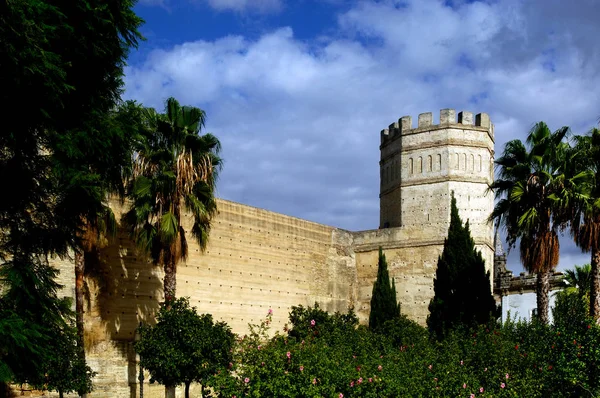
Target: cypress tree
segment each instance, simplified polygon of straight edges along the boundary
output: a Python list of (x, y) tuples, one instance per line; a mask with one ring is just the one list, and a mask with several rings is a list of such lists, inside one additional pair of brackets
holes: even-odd
[(434, 296), (429, 305), (429, 315), (427, 321), (427, 325), (431, 333), (439, 339), (444, 338), (450, 330), (461, 326), (470, 327), (480, 324), (485, 324), (496, 317), (498, 310), (491, 292), (490, 275), (485, 269), (485, 262), (480, 252), (475, 249), (475, 245), (470, 233), (468, 220), (464, 225), (459, 215), (453, 192), (451, 202), (451, 217), (448, 236), (445, 240), (443, 252), (439, 258), (434, 284)]
[(371, 308), (369, 320), (369, 328), (376, 329), (382, 326), (387, 321), (399, 317), (400, 313), (400, 305), (397, 301), (396, 296), (395, 282), (392, 280), (391, 284), (387, 266), (387, 261), (381, 247), (379, 249), (378, 271), (377, 278), (373, 287), (371, 302)]

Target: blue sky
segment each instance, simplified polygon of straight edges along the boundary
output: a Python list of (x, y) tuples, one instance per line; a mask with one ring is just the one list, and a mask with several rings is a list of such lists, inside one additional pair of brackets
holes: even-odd
[[(377, 229), (379, 217), (379, 131), (402, 116), (432, 111), (436, 120), (442, 107), (489, 113), (495, 125), (497, 155), (509, 139), (524, 138), (533, 123), (544, 119), (554, 130), (566, 124), (576, 132), (588, 131), (600, 116), (600, 24), (600, 2), (596, 0), (494, 0), (484, 1), (446, 0), (364, 1), (344, 0), (140, 0), (135, 11), (147, 21), (142, 30), (147, 40), (131, 54), (126, 74), (126, 97), (160, 109), (166, 97), (173, 96), (185, 105), (195, 105), (207, 111), (207, 130), (217, 135), (222, 141), (225, 164), (218, 187), (219, 197), (351, 230)], [(560, 267), (589, 262), (589, 258), (564, 239)], [(515, 251), (509, 258), (512, 270), (521, 271)]]

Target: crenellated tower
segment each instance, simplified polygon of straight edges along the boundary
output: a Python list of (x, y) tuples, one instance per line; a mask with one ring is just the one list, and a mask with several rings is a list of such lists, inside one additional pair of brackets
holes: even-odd
[(461, 218), (469, 221), (473, 238), (486, 259), (487, 266), (492, 270), (494, 248), (493, 241), (493, 225), (486, 221), (493, 208), (493, 194), (487, 189), (493, 180), (494, 142), (494, 127), (487, 113), (479, 113), (474, 117), (473, 113), (464, 111), (457, 114), (454, 109), (443, 109), (440, 113), (439, 123), (435, 124), (431, 113), (423, 113), (418, 116), (418, 124), (414, 128), (411, 116), (404, 116), (381, 132), (380, 189), (380, 228), (424, 229), (432, 232), (431, 241), (438, 241), (446, 236), (449, 222), (450, 194), (454, 191)]

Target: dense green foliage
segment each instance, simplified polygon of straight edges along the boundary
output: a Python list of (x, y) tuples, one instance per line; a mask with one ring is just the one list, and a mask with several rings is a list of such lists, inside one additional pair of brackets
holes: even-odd
[(197, 382), (205, 384), (208, 377), (220, 369), (225, 369), (231, 360), (232, 356), (231, 348), (234, 341), (234, 336), (227, 325), (223, 322), (214, 323), (211, 314), (198, 315), (194, 307), (190, 307), (188, 298), (179, 298), (171, 301), (167, 304), (163, 303), (158, 313), (156, 325), (152, 326), (145, 325), (140, 328), (140, 339), (135, 345), (135, 350), (140, 356), (140, 364), (150, 372), (152, 379), (168, 387), (186, 384), (186, 398), (189, 396), (189, 386), (191, 382)]
[(67, 393), (75, 392), (81, 395), (92, 391), (92, 378), (96, 375), (87, 364), (78, 347), (75, 343), (77, 330), (74, 325), (69, 325), (68, 327), (56, 334), (48, 343), (51, 348), (51, 355), (45, 359), (44, 365), (45, 373), (44, 377), (33, 381), (32, 384), (43, 390), (56, 390), (61, 398)]
[(590, 316), (600, 322), (600, 132), (599, 128), (593, 128), (588, 134), (573, 137), (573, 145), (565, 162), (565, 176), (560, 185), (560, 190), (556, 197), (559, 204), (564, 223), (569, 225), (571, 234), (575, 242), (583, 251), (591, 252), (588, 286), (590, 301)]
[(468, 220), (464, 226), (459, 215), (456, 200), (452, 193), (450, 221), (448, 236), (445, 240), (442, 254), (439, 258), (434, 283), (434, 296), (429, 305), (429, 315), (427, 319), (427, 324), (431, 333), (441, 340), (450, 331), (457, 328), (474, 326), (493, 322), (498, 314), (495, 302), (491, 292), (489, 272), (486, 272), (485, 263), (480, 252), (475, 249), (475, 245), (470, 233)]
[(393, 278), (391, 284), (385, 255), (380, 246), (379, 250), (377, 278), (373, 286), (370, 306), (369, 327), (375, 330), (381, 327), (387, 321), (393, 319), (398, 318), (400, 314), (400, 302), (399, 304), (396, 297), (395, 280)]
[(194, 222), (190, 232), (203, 251), (206, 246), (212, 218), (216, 213), (216, 202), (214, 196), (215, 183), (221, 166), (220, 141), (213, 134), (200, 134), (205, 120), (205, 112), (198, 108), (189, 106), (181, 106), (173, 97), (166, 100), (165, 113), (161, 114), (149, 107), (144, 110), (144, 134), (137, 148), (134, 163), (133, 177), (130, 189), (131, 207), (126, 217), (126, 221), (139, 248), (147, 252), (157, 264), (163, 265), (165, 271), (164, 286), (165, 297), (168, 301), (176, 296), (176, 267), (178, 262), (187, 256), (187, 246), (186, 234), (181, 224), (183, 209), (192, 213)]
[[(350, 327), (338, 314), (329, 316), (317, 309), (298, 307), (293, 312), (299, 324), (293, 322), (286, 333), (268, 337), (271, 311), (261, 325), (252, 326), (250, 334), (238, 340), (231, 368), (216, 373), (207, 382), (214, 390), (214, 396), (239, 397), (374, 397), (594, 397), (600, 392), (597, 373), (600, 356), (600, 328), (584, 317), (573, 323), (556, 313), (557, 326), (549, 326), (539, 323), (507, 323), (500, 327), (482, 325), (474, 329), (455, 329), (441, 343), (429, 339), (427, 330), (403, 317), (388, 322), (384, 325), (385, 333), (376, 333), (364, 327)], [(328, 324), (327, 332), (314, 334), (320, 323)]]
[(564, 280), (567, 285), (567, 289), (574, 289), (581, 297), (585, 297), (589, 301), (591, 282), (591, 264), (585, 264), (581, 266), (575, 265), (573, 269), (567, 269), (563, 271), (564, 276)]
[[(0, 380), (37, 383), (49, 374), (48, 366), (56, 366), (56, 346), (73, 347), (76, 343), (71, 327), (72, 314), (68, 305), (57, 297), (56, 270), (49, 265), (48, 258), (53, 255), (66, 256), (69, 249), (80, 248), (83, 222), (97, 212), (106, 184), (108, 171), (115, 162), (124, 162), (121, 152), (112, 153), (118, 143), (114, 138), (122, 136), (107, 121), (121, 95), (123, 70), (128, 51), (140, 38), (138, 31), (141, 21), (132, 10), (133, 2), (89, 0), (70, 2), (31, 0), (0, 3), (0, 92), (5, 118), (0, 136), (0, 182), (12, 192), (0, 197), (0, 280), (2, 287), (0, 303), (0, 333)], [(48, 387), (83, 392), (88, 389), (89, 375), (84, 364), (79, 385), (44, 380)], [(69, 366), (82, 359), (81, 349), (77, 358), (68, 358)]]

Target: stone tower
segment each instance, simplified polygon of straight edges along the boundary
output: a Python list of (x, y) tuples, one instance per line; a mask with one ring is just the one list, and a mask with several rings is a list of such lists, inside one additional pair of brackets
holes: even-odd
[(493, 208), (493, 194), (487, 189), (493, 180), (494, 140), (494, 128), (487, 113), (477, 114), (474, 119), (472, 112), (458, 112), (458, 121), (454, 109), (442, 109), (439, 124), (434, 124), (432, 113), (423, 113), (418, 116), (418, 125), (413, 127), (411, 116), (404, 116), (381, 132), (380, 189), (380, 228), (400, 228), (412, 230), (418, 228), (432, 232), (431, 241), (438, 241), (447, 235), (451, 192), (454, 191), (461, 218), (469, 221), (472, 235), (478, 248), (486, 260), (486, 264), (491, 274), (494, 254), (493, 225), (486, 221)]

